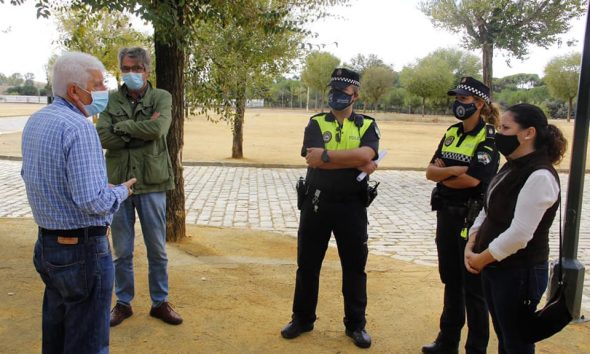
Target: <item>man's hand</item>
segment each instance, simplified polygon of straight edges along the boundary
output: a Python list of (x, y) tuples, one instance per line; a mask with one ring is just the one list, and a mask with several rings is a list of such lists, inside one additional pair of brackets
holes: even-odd
[(356, 168), (359, 170), (366, 173), (368, 175), (372, 174), (377, 169), (378, 165), (375, 161), (370, 161), (370, 162), (366, 164), (363, 166)]
[(307, 148), (306, 161), (306, 162), (309, 167), (316, 168), (318, 167), (324, 163), (321, 158), (322, 154), (324, 150), (323, 148)]
[(160, 115), (160, 113), (158, 112), (154, 112), (150, 118), (150, 121), (153, 121), (157, 119)]
[(127, 181), (121, 184), (127, 187), (128, 193), (128, 197), (132, 195), (133, 193), (132, 187), (137, 181), (137, 179), (136, 178), (132, 178)]

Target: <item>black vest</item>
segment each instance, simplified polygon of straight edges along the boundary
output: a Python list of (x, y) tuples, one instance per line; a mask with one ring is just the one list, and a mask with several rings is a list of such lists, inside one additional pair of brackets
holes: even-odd
[[(518, 195), (530, 175), (536, 170), (545, 169), (550, 171), (555, 177), (559, 185), (559, 177), (547, 156), (545, 150), (539, 150), (520, 158), (507, 162), (497, 174), (500, 175), (508, 170), (507, 174), (501, 182), (493, 188), (491, 194), (486, 196), (486, 217), (478, 232), (473, 252), (480, 253), (487, 249), (489, 244), (510, 226), (514, 215)], [(527, 267), (548, 261), (549, 251), (548, 237), (550, 227), (558, 209), (560, 196), (557, 201), (551, 207), (547, 209), (534, 233), (532, 238), (527, 244), (525, 248), (520, 250), (501, 261), (492, 264), (504, 268)]]

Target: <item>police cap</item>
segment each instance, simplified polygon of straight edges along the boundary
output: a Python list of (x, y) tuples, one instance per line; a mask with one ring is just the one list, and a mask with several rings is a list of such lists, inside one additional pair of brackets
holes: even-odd
[(342, 90), (346, 88), (347, 86), (352, 85), (360, 87), (360, 79), (359, 74), (351, 70), (344, 68), (336, 68), (332, 73), (330, 82), (328, 86)]
[(486, 101), (488, 104), (491, 103), (490, 94), (490, 89), (486, 85), (472, 77), (462, 77), (460, 81), (458, 86), (454, 89), (448, 91), (446, 95), (453, 96), (459, 95), (466, 96), (476, 96)]

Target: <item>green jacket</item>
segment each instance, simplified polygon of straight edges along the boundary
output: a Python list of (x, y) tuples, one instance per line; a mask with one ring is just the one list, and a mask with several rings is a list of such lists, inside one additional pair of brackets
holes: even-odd
[[(103, 148), (107, 150), (105, 154), (109, 184), (119, 184), (133, 177), (138, 179), (133, 188), (135, 194), (164, 191), (174, 189), (174, 178), (172, 166), (168, 151), (166, 138), (171, 122), (171, 106), (172, 98), (170, 93), (164, 90), (152, 88), (149, 82), (145, 93), (138, 103), (134, 111), (131, 103), (127, 97), (127, 89), (125, 84), (109, 94), (109, 100), (107, 108), (101, 113), (96, 126)], [(156, 111), (160, 114), (157, 119), (149, 120)]]

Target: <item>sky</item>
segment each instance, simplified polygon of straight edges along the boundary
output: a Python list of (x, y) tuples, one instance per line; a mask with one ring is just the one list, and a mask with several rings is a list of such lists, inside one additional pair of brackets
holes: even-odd
[[(343, 63), (360, 53), (366, 55), (375, 54), (397, 71), (438, 48), (454, 48), (461, 49), (461, 35), (434, 28), (429, 19), (417, 9), (418, 0), (351, 0), (348, 7), (337, 6), (331, 10), (335, 16), (312, 24), (309, 28), (319, 36), (308, 41), (337, 56)], [(0, 5), (0, 73), (8, 75), (17, 72), (23, 73), (31, 72), (35, 74), (36, 81), (45, 81), (45, 66), (52, 53), (59, 53), (59, 49), (53, 43), (57, 38), (56, 26), (52, 19), (36, 19), (35, 0), (27, 0), (22, 6), (12, 6), (7, 1)], [(579, 42), (573, 47), (555, 45), (547, 49), (531, 46), (528, 58), (523, 61), (512, 58), (510, 67), (506, 63), (506, 53), (496, 50), (494, 57), (494, 78), (520, 73), (535, 73), (543, 76), (544, 67), (553, 57), (570, 53), (576, 51), (581, 52), (585, 26), (585, 17), (572, 21), (572, 29), (562, 36), (564, 42), (575, 37)], [(471, 51), (474, 55), (481, 57), (480, 51)]]

